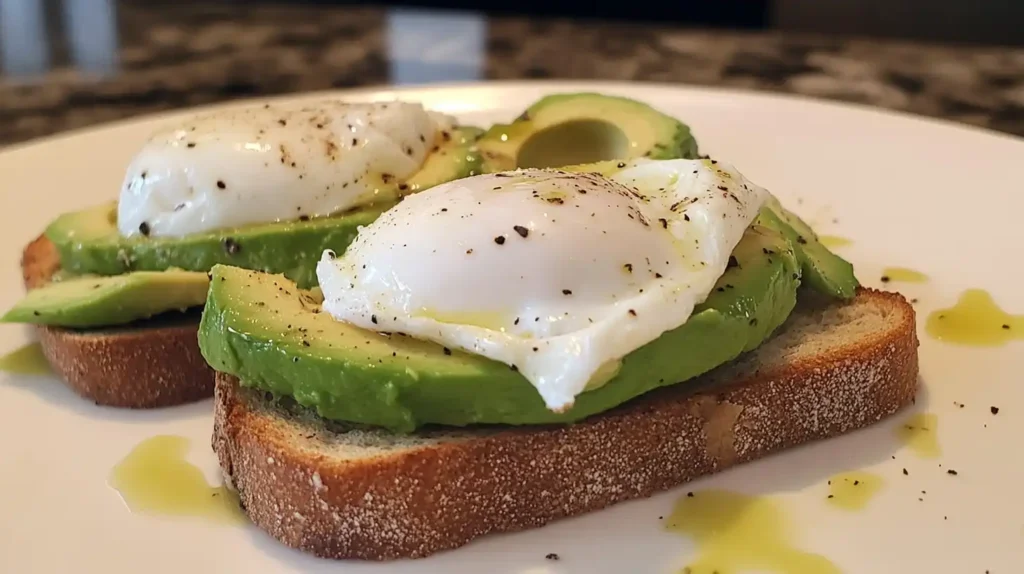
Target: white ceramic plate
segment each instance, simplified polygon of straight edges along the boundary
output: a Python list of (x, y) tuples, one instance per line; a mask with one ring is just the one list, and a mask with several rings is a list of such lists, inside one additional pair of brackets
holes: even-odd
[[(828, 557), (846, 573), (1012, 573), (1024, 569), (1024, 462), (1018, 442), (1024, 435), (1024, 348), (1020, 343), (994, 348), (961, 347), (929, 339), (922, 326), (927, 312), (954, 303), (962, 289), (986, 288), (1006, 310), (1024, 312), (1024, 224), (1024, 141), (944, 123), (854, 107), (785, 97), (665, 86), (579, 83), (511, 83), (345, 93), (350, 99), (411, 99), (482, 125), (513, 117), (534, 100), (549, 92), (593, 90), (639, 98), (691, 124), (703, 150), (737, 165), (748, 177), (764, 185), (823, 232), (853, 239), (841, 252), (855, 263), (863, 283), (881, 288), (881, 268), (900, 264), (929, 274), (928, 284), (886, 285), (918, 299), (923, 390), (913, 411), (938, 413), (941, 459), (918, 459), (895, 439), (894, 430), (911, 412), (850, 435), (801, 448), (710, 477), (673, 491), (527, 532), (492, 536), (428, 559), (384, 564), (342, 563), (319, 560), (281, 546), (252, 526), (223, 526), (200, 519), (154, 517), (130, 513), (107, 481), (113, 466), (140, 441), (156, 434), (179, 434), (192, 439), (191, 460), (205, 470), (211, 483), (220, 479), (210, 444), (210, 402), (152, 412), (129, 412), (97, 407), (76, 397), (54, 379), (0, 375), (0, 572), (68, 572), (325, 571), (350, 573), (485, 572), (677, 572), (695, 555), (692, 541), (665, 530), (658, 516), (667, 515), (682, 492), (716, 487), (777, 497), (793, 525), (796, 546)], [(59, 213), (115, 197), (128, 159), (148, 133), (173, 115), (121, 123), (33, 143), (0, 152), (0, 270), (0, 306), (7, 308), (22, 295), (17, 265), (21, 247)], [(878, 473), (887, 483), (863, 511), (842, 512), (824, 503), (827, 477), (850, 468)], [(31, 339), (29, 329), (0, 327), (0, 350), (14, 349)]]

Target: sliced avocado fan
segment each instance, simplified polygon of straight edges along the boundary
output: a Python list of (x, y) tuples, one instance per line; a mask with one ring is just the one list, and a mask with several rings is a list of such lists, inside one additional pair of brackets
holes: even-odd
[(478, 142), (485, 172), (489, 173), (527, 167), (542, 168), (642, 157), (658, 159), (697, 158), (698, 146), (688, 126), (646, 104), (628, 98), (591, 93), (569, 93), (546, 96), (532, 105), (510, 124), (497, 124), (491, 127)]

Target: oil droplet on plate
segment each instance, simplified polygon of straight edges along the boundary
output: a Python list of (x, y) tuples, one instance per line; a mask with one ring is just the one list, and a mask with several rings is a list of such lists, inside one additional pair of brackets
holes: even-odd
[(922, 413), (909, 418), (897, 428), (897, 435), (904, 445), (920, 457), (933, 459), (938, 458), (941, 454), (937, 431), (938, 423), (937, 415), (930, 413)]
[(827, 500), (829, 504), (845, 510), (860, 510), (866, 507), (875, 494), (883, 487), (884, 481), (880, 476), (864, 471), (850, 471), (832, 477), (829, 481), (829, 494)]
[(893, 282), (922, 283), (928, 281), (929, 277), (925, 274), (908, 268), (900, 267), (888, 267), (883, 270), (881, 280), (884, 283)]
[(0, 358), (0, 370), (17, 374), (43, 375), (48, 374), (52, 374), (52, 370), (48, 362), (43, 354), (42, 349), (39, 343), (31, 343), (5, 355)]
[(821, 244), (830, 249), (846, 246), (852, 244), (852, 241), (843, 237), (831, 235), (821, 235), (818, 239)]
[(801, 550), (793, 545), (790, 523), (776, 500), (719, 490), (708, 490), (685, 495), (677, 503), (666, 524), (667, 529), (692, 537), (696, 543), (698, 555), (682, 572), (686, 574), (739, 574), (752, 570), (786, 574), (838, 574), (842, 571), (824, 556)]
[(183, 516), (199, 516), (220, 522), (241, 523), (244, 519), (236, 494), (224, 486), (213, 487), (208, 484), (200, 469), (185, 460), (189, 441), (184, 437), (169, 435), (159, 435), (147, 439), (139, 444), (113, 468), (109, 484), (120, 493), (121, 497), (132, 512), (152, 514)]
[(968, 345), (985, 346), (1000, 346), (1012, 340), (1024, 338), (1024, 316), (1008, 314), (997, 306), (988, 292), (978, 289), (971, 289), (964, 292), (953, 307), (932, 312), (927, 319), (925, 327), (928, 334), (935, 338), (943, 341)]

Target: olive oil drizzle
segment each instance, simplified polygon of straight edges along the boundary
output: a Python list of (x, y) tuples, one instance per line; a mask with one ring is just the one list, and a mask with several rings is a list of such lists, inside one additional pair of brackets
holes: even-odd
[(52, 373), (52, 370), (42, 351), (40, 343), (31, 343), (0, 357), (0, 370), (16, 374), (43, 375)]
[(184, 459), (190, 443), (186, 438), (172, 435), (157, 435), (149, 438), (140, 443), (114, 467), (109, 480), (109, 485), (118, 491), (131, 512), (155, 515), (186, 516), (201, 517), (224, 523), (241, 523), (244, 519), (236, 494), (224, 486), (212, 486), (208, 484), (200, 469)]
[(851, 240), (844, 237), (831, 235), (821, 235), (818, 239), (821, 244), (830, 249), (843, 247), (852, 244)]
[(901, 423), (897, 429), (897, 436), (905, 446), (921, 458), (935, 459), (942, 455), (938, 439), (938, 416), (932, 413), (922, 413), (913, 416)]
[(698, 547), (698, 554), (695, 560), (681, 570), (681, 574), (739, 574), (752, 570), (786, 574), (840, 574), (839, 568), (824, 556), (804, 551), (793, 545), (790, 522), (776, 500), (720, 490), (710, 490), (686, 494), (677, 502), (666, 524), (667, 529), (683, 534), (693, 539)]
[(942, 341), (959, 344), (977, 346), (1000, 346), (1017, 339), (1024, 339), (1024, 315), (1013, 315), (1006, 312), (999, 307), (988, 292), (980, 289), (970, 289), (963, 292), (953, 307), (936, 310), (928, 315), (924, 329), (931, 336)]
[(829, 504), (841, 509), (854, 511), (863, 509), (884, 485), (884, 480), (878, 475), (863, 471), (850, 471), (832, 477), (829, 481), (829, 493), (827, 500)]
[(881, 280), (884, 283), (893, 282), (916, 283), (923, 283), (928, 281), (929, 277), (925, 274), (915, 270), (903, 267), (888, 267), (883, 270)]

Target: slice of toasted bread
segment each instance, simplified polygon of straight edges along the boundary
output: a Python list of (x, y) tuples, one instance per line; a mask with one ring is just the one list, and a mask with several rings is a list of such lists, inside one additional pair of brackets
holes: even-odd
[(381, 560), (423, 556), (462, 545), (484, 534), (529, 528), (663, 490), (704, 475), (813, 440), (835, 436), (878, 421), (910, 403), (917, 389), (918, 361), (914, 310), (901, 295), (861, 289), (852, 302), (827, 304), (806, 300), (773, 338), (749, 354), (698, 379), (655, 391), (610, 411), (569, 426), (433, 429), (406, 436), (331, 423), (292, 403), (277, 402), (223, 374), (217, 374), (213, 443), (226, 479), (238, 491), (242, 505), (254, 523), (285, 544), (325, 557)]
[[(75, 392), (101, 405), (128, 408), (153, 408), (177, 405), (199, 400), (213, 395), (214, 374), (200, 354), (197, 336), (200, 314), (194, 311), (187, 313), (170, 313), (124, 326), (98, 329), (69, 329), (41, 326), (37, 329), (42, 350), (52, 368)], [(46, 285), (60, 268), (59, 254), (53, 244), (43, 235), (26, 245), (21, 260), (23, 281), (28, 290)]]

